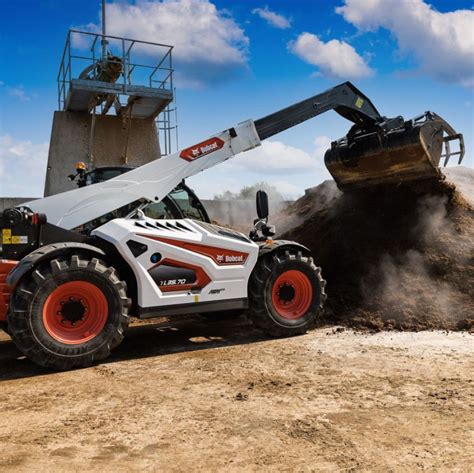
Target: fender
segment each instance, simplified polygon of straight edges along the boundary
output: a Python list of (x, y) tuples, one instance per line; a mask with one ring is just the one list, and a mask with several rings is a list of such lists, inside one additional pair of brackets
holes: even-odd
[(11, 287), (15, 287), (22, 277), (33, 268), (43, 261), (48, 260), (57, 256), (66, 254), (65, 253), (68, 249), (83, 250), (95, 254), (100, 257), (106, 256), (104, 251), (94, 246), (85, 243), (75, 242), (62, 242), (44, 246), (34, 251), (23, 258), (13, 269), (8, 275), (6, 279), (7, 284)]
[(269, 254), (277, 250), (283, 250), (293, 248), (291, 249), (296, 249), (300, 251), (306, 255), (310, 255), (311, 253), (310, 249), (303, 245), (299, 243), (293, 241), (283, 240), (274, 240), (270, 243), (266, 243), (260, 246), (259, 257), (264, 255)]

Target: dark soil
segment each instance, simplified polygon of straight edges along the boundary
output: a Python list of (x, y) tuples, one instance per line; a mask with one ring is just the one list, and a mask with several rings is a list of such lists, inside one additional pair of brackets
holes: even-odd
[(416, 330), (431, 329), (472, 330), (474, 321), (474, 210), (453, 185), (447, 181), (419, 183), (415, 186), (401, 186), (354, 193), (340, 193), (333, 181), (328, 181), (307, 191), (303, 197), (288, 207), (277, 223), (284, 231), (280, 238), (295, 240), (309, 247), (328, 282), (327, 291), (329, 296), (325, 313), (330, 322), (358, 328)]

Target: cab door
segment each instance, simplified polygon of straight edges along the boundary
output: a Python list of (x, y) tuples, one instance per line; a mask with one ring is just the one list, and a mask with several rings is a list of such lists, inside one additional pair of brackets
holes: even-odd
[(202, 203), (194, 192), (189, 187), (182, 183), (173, 190), (168, 196), (181, 211), (183, 218), (189, 218), (200, 221), (210, 223), (210, 219)]

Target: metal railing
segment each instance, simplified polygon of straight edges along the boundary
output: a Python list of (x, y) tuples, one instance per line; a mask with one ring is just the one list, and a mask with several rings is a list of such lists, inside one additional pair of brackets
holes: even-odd
[[(165, 90), (173, 93), (173, 101), (160, 114), (156, 120), (163, 155), (169, 154), (178, 149), (178, 138), (177, 109), (174, 97), (172, 52), (173, 46), (145, 41), (71, 29), (68, 32), (57, 77), (58, 101), (59, 110), (65, 110), (73, 79), (87, 79), (100, 82), (103, 78), (98, 75), (106, 62), (109, 65), (117, 65), (118, 75), (111, 83), (120, 85), (116, 98), (123, 107), (129, 95), (137, 93), (136, 86)], [(111, 108), (106, 108), (105, 101), (99, 101), (97, 113), (108, 113)]]
[[(106, 61), (110, 64), (120, 64), (121, 68), (120, 76), (114, 83), (122, 85), (121, 94), (127, 95), (128, 86), (142, 86), (173, 91), (172, 46), (110, 35), (74, 30), (69, 30), (66, 41), (57, 78), (58, 86), (58, 106), (60, 110), (64, 110), (71, 85), (71, 80), (86, 77), (92, 80), (99, 80), (98, 73), (102, 64)], [(104, 41), (106, 46), (107, 55), (104, 59)]]
[(164, 156), (171, 154), (179, 150), (178, 131), (177, 103), (176, 94), (176, 89), (174, 92), (174, 100), (156, 119), (156, 124), (158, 132), (161, 151), (161, 155)]

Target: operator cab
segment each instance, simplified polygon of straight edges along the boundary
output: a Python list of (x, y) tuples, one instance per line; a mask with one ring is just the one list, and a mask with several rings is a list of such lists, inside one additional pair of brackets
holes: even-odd
[[(160, 202), (140, 202), (131, 204), (120, 213), (124, 216), (131, 213), (132, 211), (140, 209), (146, 216), (155, 219), (177, 219), (188, 218), (208, 223), (211, 223), (210, 219), (204, 206), (195, 193), (183, 181)], [(132, 166), (104, 166), (88, 170), (85, 163), (80, 162), (76, 164), (76, 174), (72, 174), (68, 176), (71, 181), (76, 181), (78, 188), (103, 182), (116, 177), (134, 169)]]

